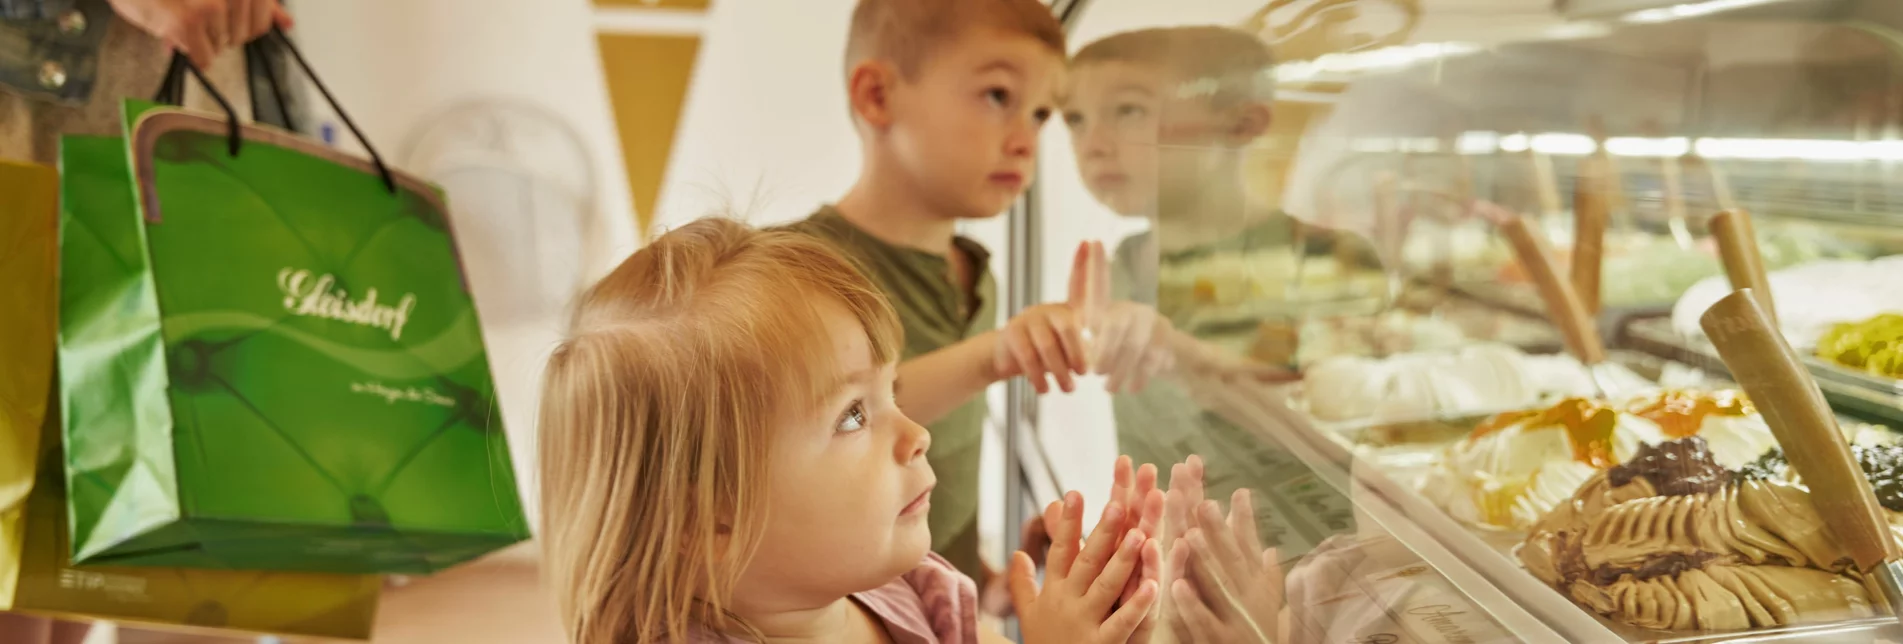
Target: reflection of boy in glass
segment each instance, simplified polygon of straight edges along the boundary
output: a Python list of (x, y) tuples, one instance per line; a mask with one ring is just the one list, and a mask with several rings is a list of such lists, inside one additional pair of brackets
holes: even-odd
[[(1202, 272), (1236, 270), (1253, 280), (1280, 281), (1274, 266), (1303, 266), (1286, 273), (1295, 281), (1311, 266), (1370, 265), (1376, 261), (1372, 245), (1358, 236), (1313, 227), (1250, 199), (1244, 169), (1250, 146), (1270, 127), (1271, 56), (1265, 44), (1247, 33), (1217, 26), (1145, 29), (1111, 36), (1084, 47), (1075, 56), (1064, 110), (1081, 174), (1093, 196), (1120, 215), (1150, 218), (1153, 230), (1125, 239), (1115, 252), (1112, 296), (1152, 304), (1178, 328), (1213, 346), (1240, 353), (1257, 343), (1262, 324), (1301, 316), (1292, 290), (1246, 286), (1240, 298), (1220, 293), (1227, 277), (1216, 275), (1205, 293)], [(1283, 450), (1254, 433), (1204, 412), (1180, 383), (1166, 381), (1114, 400), (1120, 450), (1142, 463), (1176, 463), (1193, 453), (1204, 456), (1210, 498), (1226, 498), (1235, 488), (1251, 488), (1264, 508), (1257, 518), (1266, 545), (1279, 545), (1284, 558), (1301, 554), (1325, 537), (1351, 529), (1350, 503)], [(1221, 329), (1208, 324), (1211, 318), (1228, 318)]]

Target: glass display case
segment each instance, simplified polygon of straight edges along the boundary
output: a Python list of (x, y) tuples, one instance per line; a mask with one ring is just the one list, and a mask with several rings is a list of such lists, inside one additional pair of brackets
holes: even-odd
[[(1073, 396), (1012, 395), (1013, 459), (1049, 475), (1013, 499), (1013, 522), (1056, 489), (1105, 490), (1118, 453), (1164, 468), (1197, 454), (1204, 472), (1199, 492), (1228, 512), (1253, 505), (1253, 535), (1286, 575), (1275, 614), (1252, 623), (1281, 642), (1506, 642), (1903, 641), (1875, 574), (1858, 566), (1785, 457), (1784, 422), (1744, 393), (1699, 319), (1717, 302), (1747, 285), (1836, 418), (1893, 526), (1903, 526), (1903, 448), (1903, 327), (1903, 3), (1886, 0), (1201, 0), (1059, 1), (1074, 51), (1059, 123), (1044, 132), (1038, 185), (1012, 217), (1012, 278), (1027, 302), (1058, 299), (1071, 286), (1074, 249), (1090, 239), (1105, 243), (1109, 302), (1086, 309), (1116, 393), (1088, 387)], [(1146, 310), (1165, 322), (1143, 337), (1151, 363), (1116, 351)]]

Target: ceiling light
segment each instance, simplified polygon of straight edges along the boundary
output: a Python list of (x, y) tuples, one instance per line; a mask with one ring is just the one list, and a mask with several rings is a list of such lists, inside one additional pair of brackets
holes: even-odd
[(1730, 10), (1771, 3), (1779, 0), (1706, 0), (1699, 2), (1691, 2), (1659, 8), (1636, 11), (1622, 16), (1623, 21), (1635, 23), (1660, 23), (1707, 15)]

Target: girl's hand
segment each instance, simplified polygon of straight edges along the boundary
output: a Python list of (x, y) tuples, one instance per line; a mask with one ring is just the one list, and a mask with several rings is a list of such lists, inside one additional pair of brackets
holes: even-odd
[(1125, 513), (1123, 529), (1141, 530), (1146, 536), (1155, 537), (1161, 526), (1165, 510), (1165, 496), (1158, 488), (1158, 470), (1154, 464), (1144, 464), (1140, 467), (1136, 467), (1132, 458), (1126, 455), (1118, 458), (1113, 471), (1113, 484), (1110, 500), (1134, 511)]
[(1162, 558), (1155, 542), (1138, 531), (1121, 529), (1127, 511), (1121, 503), (1110, 502), (1103, 520), (1080, 548), (1078, 537), (1082, 530), (1082, 497), (1074, 492), (1046, 510), (1046, 521), (1053, 541), (1044, 586), (1038, 587), (1035, 567), (1028, 553), (1014, 553), (1010, 573), (1010, 590), (1026, 643), (1035, 644), (1125, 644), (1142, 624), (1159, 595), (1156, 581), (1142, 582), (1131, 601), (1120, 606), (1114, 604), (1144, 558), (1157, 565)]
[[(1145, 464), (1136, 469), (1132, 458), (1126, 455), (1118, 458), (1113, 475), (1112, 500), (1125, 503), (1127, 508), (1141, 508), (1138, 512), (1126, 513), (1124, 528), (1138, 530), (1157, 544), (1158, 556), (1154, 558), (1145, 556), (1139, 575), (1131, 576), (1118, 600), (1117, 606), (1134, 603), (1136, 594), (1146, 582), (1162, 589), (1161, 542), (1155, 541), (1162, 526), (1166, 503), (1164, 493), (1157, 488), (1157, 468), (1152, 464)], [(1148, 644), (1157, 621), (1153, 610), (1143, 621), (1128, 640), (1137, 644)]]
[[(1110, 503), (1121, 503), (1124, 508), (1140, 508), (1138, 512), (1125, 514), (1121, 530), (1139, 530), (1149, 537), (1155, 537), (1161, 524), (1164, 512), (1164, 495), (1157, 487), (1157, 471), (1154, 465), (1146, 464), (1139, 468), (1135, 467), (1132, 458), (1126, 455), (1118, 458), (1113, 469), (1113, 486), (1109, 496)], [(1044, 514), (1027, 521), (1021, 529), (1021, 549), (1031, 556), (1034, 563), (1041, 567), (1047, 565), (1048, 552), (1052, 545), (1050, 527), (1059, 521), (1058, 513), (1066, 506), (1066, 502), (1058, 502), (1050, 505)], [(1128, 590), (1133, 593), (1138, 579), (1133, 579)]]
[(1171, 550), (1172, 569), (1187, 571), (1170, 585), (1173, 610), (1169, 615), (1169, 624), (1180, 640), (1221, 644), (1269, 644), (1278, 629), (1277, 621), (1284, 604), (1284, 580), (1276, 549), (1262, 549), (1257, 533), (1250, 493), (1245, 489), (1236, 491), (1226, 523), (1214, 501), (1201, 502), (1193, 511), (1194, 525)]

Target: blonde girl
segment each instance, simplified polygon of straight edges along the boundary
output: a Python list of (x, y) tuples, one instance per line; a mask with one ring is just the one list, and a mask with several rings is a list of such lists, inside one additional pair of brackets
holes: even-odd
[[(928, 511), (934, 476), (924, 457), (932, 437), (893, 404), (900, 328), (892, 309), (868, 280), (821, 241), (797, 233), (756, 231), (730, 221), (703, 220), (675, 230), (638, 252), (580, 298), (568, 338), (552, 355), (546, 372), (540, 431), (546, 565), (570, 639), (580, 644), (675, 642), (1001, 642), (1003, 638), (977, 628), (974, 584), (929, 550)], [(1028, 642), (1124, 643), (1144, 620), (1158, 593), (1155, 579), (1142, 580), (1131, 602), (1116, 603), (1142, 559), (1160, 560), (1154, 540), (1111, 519), (1081, 544), (1076, 564), (1037, 585), (1028, 556), (1013, 558), (1011, 591)], [(1083, 501), (1073, 492), (1060, 512), (1066, 534), (1079, 534)]]

